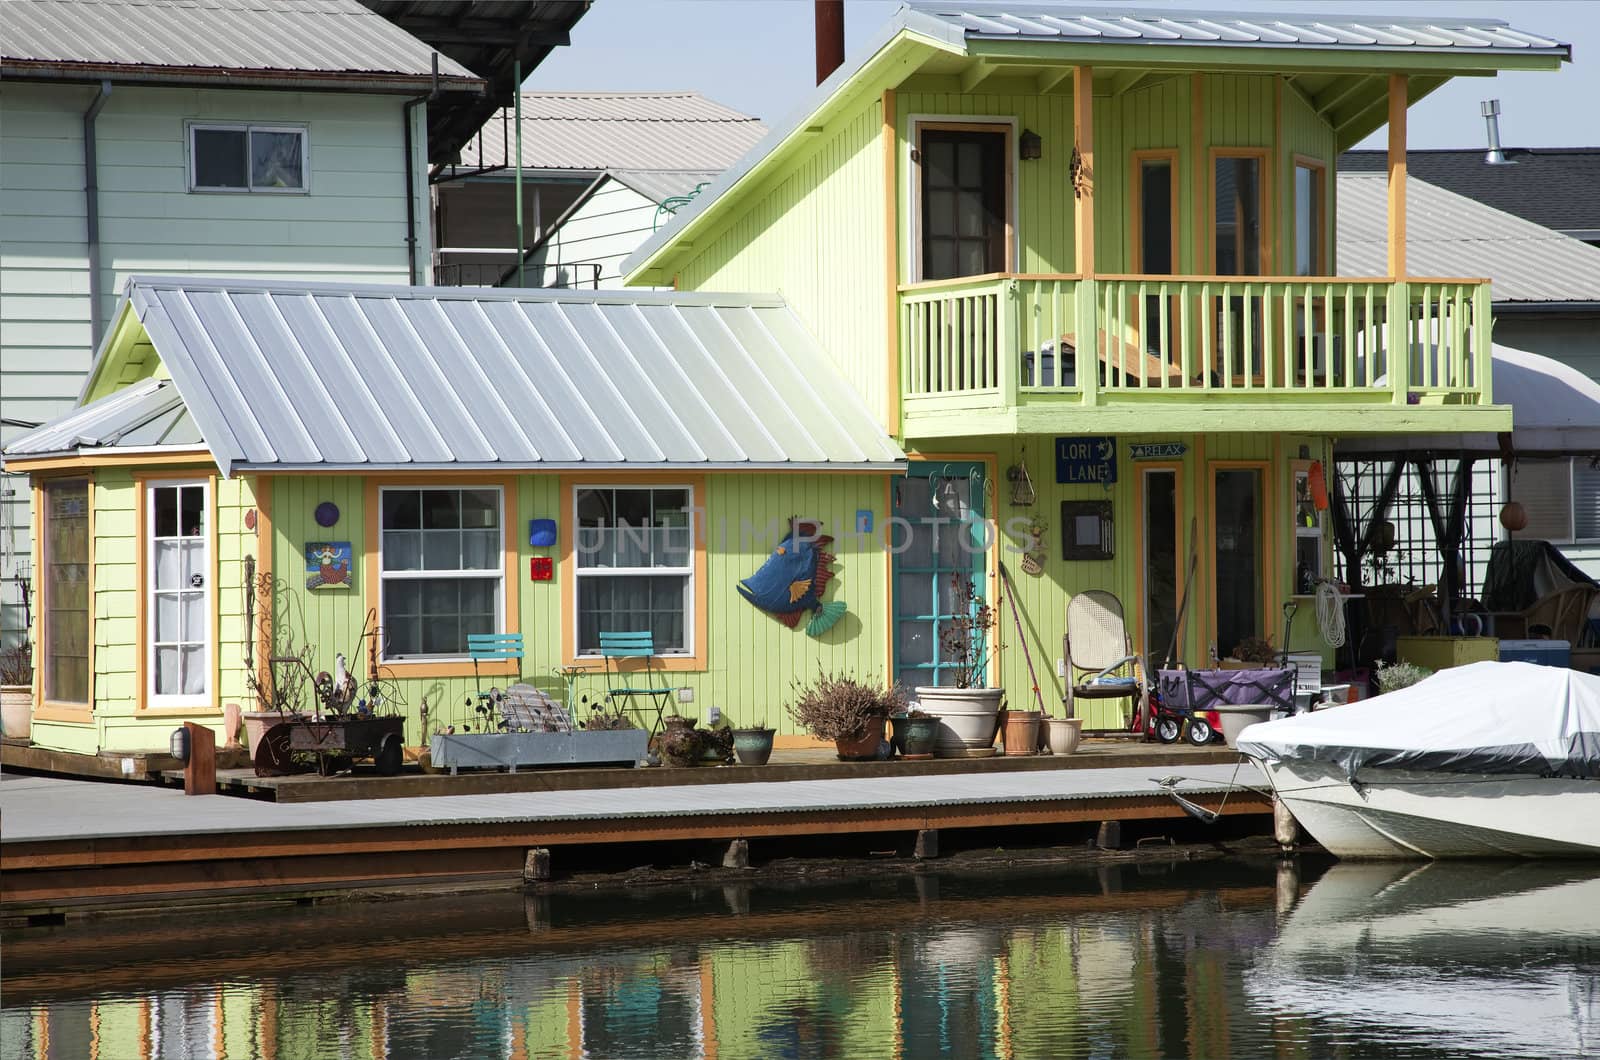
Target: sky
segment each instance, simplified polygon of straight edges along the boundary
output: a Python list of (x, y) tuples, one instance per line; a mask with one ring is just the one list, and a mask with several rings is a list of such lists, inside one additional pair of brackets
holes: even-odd
[[(525, 82), (529, 90), (693, 90), (720, 103), (772, 123), (799, 108), (814, 85), (813, 0), (597, 0), (573, 30), (570, 47), (557, 49)], [(1153, 7), (1171, 10), (1332, 13), (1349, 17), (1376, 12), (1419, 18), (1430, 14), (1498, 18), (1515, 27), (1571, 43), (1575, 60), (1557, 73), (1502, 73), (1493, 78), (1456, 78), (1410, 109), (1408, 139), (1412, 148), (1479, 147), (1486, 141), (1479, 101), (1500, 98), (1502, 142), (1509, 147), (1600, 145), (1600, 0), (1270, 0), (1165, 0), (1106, 0), (1105, 8)], [(846, 56), (853, 57), (900, 6), (898, 0), (846, 0)], [(1359, 146), (1383, 147), (1382, 129)]]

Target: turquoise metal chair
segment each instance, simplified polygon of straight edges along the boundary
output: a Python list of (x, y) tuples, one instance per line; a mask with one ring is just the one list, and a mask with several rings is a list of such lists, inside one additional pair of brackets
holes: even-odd
[(468, 703), (483, 720), (484, 731), (492, 731), (495, 727), (495, 718), (500, 713), (497, 709), (501, 693), (497, 687), (486, 692), (482, 689), (479, 662), (520, 661), (524, 656), (523, 638), (520, 633), (505, 634), (468, 634), (468, 655), (473, 665), (475, 683), (477, 690), (475, 697), (469, 697)]
[[(652, 737), (660, 730), (664, 711), (676, 689), (664, 685), (666, 677), (653, 666), (656, 659), (652, 632), (604, 632), (599, 634), (601, 655), (605, 662), (609, 699), (620, 698), (630, 706), (632, 700), (643, 697), (651, 701), (655, 714), (655, 719), (650, 731)], [(620, 659), (644, 659), (643, 671), (623, 671), (620, 665)]]

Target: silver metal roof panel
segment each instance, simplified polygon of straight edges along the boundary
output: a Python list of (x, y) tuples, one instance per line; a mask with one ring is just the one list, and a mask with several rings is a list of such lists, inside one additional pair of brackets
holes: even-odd
[(34, 457), (76, 453), (82, 450), (114, 448), (124, 451), (204, 450), (204, 443), (197, 426), (170, 380), (146, 379), (15, 438), (5, 448), (6, 455)]
[[(0, 59), (11, 76), (60, 76), (64, 67), (106, 77), (144, 68), (144, 72), (182, 78), (271, 74), (333, 77), (400, 78), (410, 85), (431, 77), (433, 48), (353, 0), (94, 0), (4, 0), (4, 32), (0, 34)], [(440, 78), (481, 87), (482, 81), (471, 71), (441, 54), (439, 61)]]
[[(224, 473), (247, 469), (503, 468), (507, 469), (604, 467), (897, 469), (906, 457), (827, 361), (825, 354), (778, 297), (747, 295), (392, 287), (136, 276), (128, 284), (124, 310), (137, 314), (169, 373), (174, 387)], [(65, 430), (83, 410), (24, 437)], [(91, 407), (130, 400), (125, 390)]]

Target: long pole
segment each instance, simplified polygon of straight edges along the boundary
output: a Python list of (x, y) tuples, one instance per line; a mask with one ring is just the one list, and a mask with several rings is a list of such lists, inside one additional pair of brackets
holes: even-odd
[(515, 175), (515, 207), (516, 215), (518, 288), (525, 288), (523, 205), (522, 162), (522, 120), (521, 91), (522, 79), (520, 58), (514, 61), (515, 121), (516, 130), (515, 145), (516, 154)]
[(1021, 622), (1016, 600), (1016, 590), (1008, 569), (1003, 561), (998, 564), (1006, 599), (1009, 603), (1016, 628), (1018, 640), (1022, 647), (1028, 669), (1037, 706), (1042, 716), (1047, 714), (1042, 697), (1042, 693)]

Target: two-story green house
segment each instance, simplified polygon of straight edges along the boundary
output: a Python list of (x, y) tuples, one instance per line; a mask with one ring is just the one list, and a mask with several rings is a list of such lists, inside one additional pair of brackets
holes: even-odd
[[(1410, 275), (1405, 261), (1405, 150), (1408, 107), (1453, 77), (1559, 68), (1570, 48), (1497, 22), (1443, 16), (1412, 18), (1093, 10), (1046, 3), (910, 3), (857, 58), (829, 76), (799, 115), (770, 136), (627, 261), (631, 282), (697, 290), (779, 290), (913, 458), (911, 474), (893, 485), (893, 511), (916, 528), (893, 562), (884, 656), (907, 683), (925, 684), (941, 666), (939, 628), (951, 616), (938, 589), (952, 572), (969, 572), (994, 593), (997, 555), (1015, 576), (1032, 655), (1055, 684), (1067, 601), (1080, 590), (1109, 589), (1123, 601), (1137, 650), (1164, 657), (1194, 557), (1178, 653), (1193, 666), (1251, 636), (1281, 637), (1281, 607), (1331, 571), (1331, 522), (1317, 502), (1335, 435), (1507, 429), (1511, 413), (1490, 394), (1490, 297), (1486, 279)], [(1385, 275), (1343, 276), (1335, 259), (1334, 171), (1339, 153), (1388, 123), (1389, 256)], [(1029, 563), (1003, 549), (971, 555), (939, 517), (969, 510), (997, 523), (1001, 542), (1035, 549)], [(1022, 652), (1005, 652), (999, 682), (1026, 691), (1029, 681)], [(1295, 645), (1319, 643), (1303, 621)], [(1045, 528), (1035, 547), (1019, 530)]]

